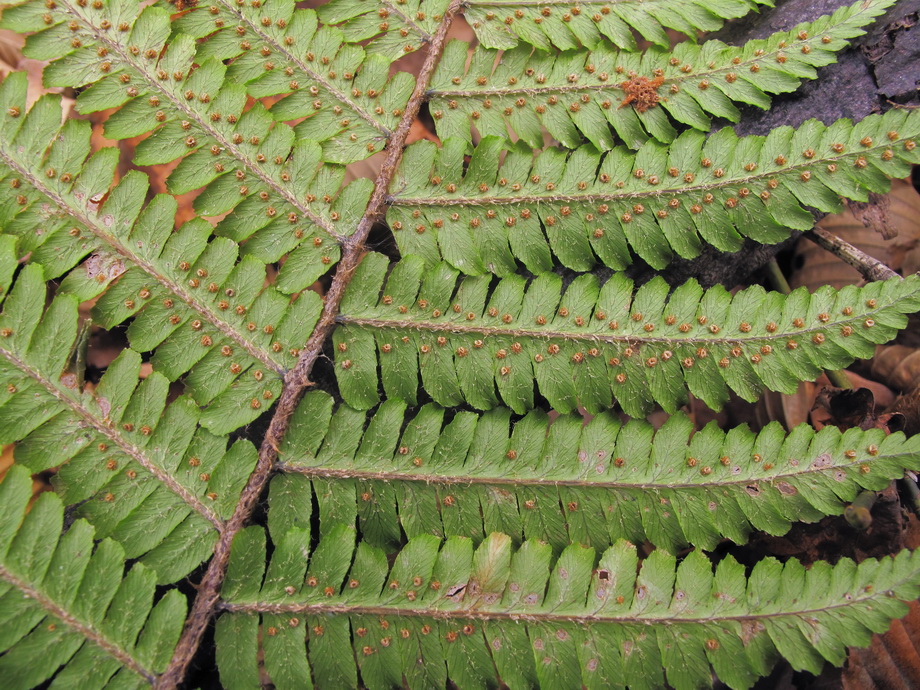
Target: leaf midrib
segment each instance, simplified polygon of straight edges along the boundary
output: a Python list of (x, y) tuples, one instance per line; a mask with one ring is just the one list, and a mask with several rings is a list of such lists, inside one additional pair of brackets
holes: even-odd
[[(914, 457), (906, 452), (892, 455), (876, 456), (819, 468), (813, 466), (814, 460), (800, 470), (761, 476), (733, 477), (724, 481), (718, 480), (667, 484), (650, 482), (628, 482), (615, 480), (563, 479), (502, 474), (497, 476), (437, 474), (391, 470), (374, 471), (357, 469), (302, 465), (289, 461), (279, 462), (278, 470), (304, 475), (312, 478), (353, 479), (390, 483), (403, 482), (418, 482), (430, 485), (456, 486), (493, 485), (519, 487), (568, 487), (604, 490), (642, 490), (655, 491), (700, 489), (707, 490), (761, 483), (774, 484), (787, 479), (798, 480), (813, 475), (829, 474), (836, 471), (843, 470), (905, 456)], [(630, 470), (627, 466), (621, 471), (625, 474)], [(381, 462), (388, 462), (390, 458), (380, 458)], [(717, 459), (713, 466), (721, 466)], [(714, 469), (713, 476), (719, 470)], [(504, 469), (496, 466), (496, 470)]]
[[(223, 601), (219, 606), (221, 610), (239, 613), (260, 613), (281, 614), (293, 613), (322, 615), (393, 616), (445, 620), (459, 619), (464, 620), (499, 621), (538, 623), (572, 623), (581, 625), (604, 624), (640, 624), (650, 626), (659, 626), (667, 623), (710, 625), (714, 623), (741, 623), (788, 618), (809, 617), (840, 609), (848, 609), (873, 600), (884, 595), (873, 589), (871, 595), (855, 596), (841, 603), (834, 603), (823, 607), (771, 613), (752, 613), (741, 615), (721, 615), (717, 613), (706, 617), (691, 616), (683, 617), (678, 613), (612, 616), (596, 614), (564, 614), (549, 612), (532, 612), (471, 609), (438, 609), (377, 605), (357, 605), (329, 603), (275, 604), (266, 602), (244, 603), (235, 604)], [(912, 582), (912, 577), (906, 576), (884, 590), (891, 591)]]
[[(598, 84), (562, 84), (546, 86), (521, 86), (509, 88), (494, 86), (464, 89), (431, 89), (428, 94), (437, 98), (459, 97), (464, 98), (473, 98), (489, 96), (506, 96), (523, 95), (534, 96), (542, 94), (577, 93), (596, 91), (623, 90), (623, 82), (602, 82)], [(674, 84), (679, 85), (732, 72), (739, 72), (737, 77), (743, 79), (742, 69), (764, 62), (781, 54), (800, 50), (802, 46), (821, 40), (817, 35), (804, 39), (795, 40), (784, 47), (776, 49), (734, 64), (667, 76), (662, 75), (664, 80), (659, 89)], [(837, 24), (831, 25), (824, 33), (828, 33), (839, 27), (848, 25), (856, 15), (851, 15)], [(758, 89), (768, 93), (774, 93), (767, 87), (759, 87), (755, 78), (752, 82)], [(736, 46), (726, 45), (725, 48), (742, 51), (745, 46)], [(624, 50), (617, 50), (615, 54), (615, 62), (621, 53), (635, 54)], [(592, 53), (587, 52), (585, 64), (591, 64)], [(678, 69), (677, 66), (668, 65), (661, 70)], [(788, 75), (800, 82), (803, 78), (796, 75)], [(620, 77), (632, 78), (633, 75), (623, 73)], [(542, 6), (549, 3), (542, 2), (534, 3)], [(664, 52), (661, 57), (667, 57), (670, 53)], [(736, 101), (728, 94), (724, 95), (731, 100)], [(490, 79), (495, 77), (495, 73), (488, 75)], [(589, 78), (595, 73), (586, 73)], [(660, 100), (667, 101), (666, 95)], [(705, 105), (699, 105), (705, 111)], [(615, 74), (609, 78), (617, 78)], [(730, 55), (721, 57), (727, 59)]]
[[(399, 5), (388, 0), (381, 0), (380, 4), (387, 8), (388, 11), (399, 16), (402, 21), (414, 31), (422, 42), (428, 43), (432, 40), (432, 35), (417, 25), (413, 19), (403, 12)], [(374, 12), (371, 9), (369, 13)]]
[(246, 24), (260, 39), (268, 43), (277, 51), (313, 80), (320, 84), (329, 94), (352, 110), (363, 120), (387, 139), (394, 133), (379, 122), (368, 112), (354, 101), (345, 93), (336, 87), (318, 72), (312, 69), (285, 47), (263, 31), (254, 23), (237, 10), (235, 6), (226, 0), (218, 0), (223, 7), (241, 22)]
[[(473, 324), (469, 325), (453, 321), (433, 322), (425, 320), (368, 318), (345, 315), (336, 316), (336, 321), (341, 324), (374, 329), (425, 331), (436, 333), (448, 333), (452, 335), (475, 334), (493, 337), (509, 337), (543, 341), (558, 340), (581, 342), (588, 344), (624, 344), (637, 347), (646, 344), (660, 344), (678, 346), (701, 345), (741, 345), (783, 341), (813, 334), (822, 333), (847, 325), (865, 325), (865, 319), (891, 309), (898, 302), (911, 297), (909, 292), (897, 299), (847, 318), (830, 320), (820, 325), (799, 329), (793, 332), (780, 332), (751, 336), (740, 335), (730, 337), (726, 336), (704, 335), (698, 337), (631, 335), (615, 335), (593, 331), (582, 333), (554, 330), (520, 329)], [(565, 295), (561, 294), (559, 303), (564, 304)], [(913, 294), (920, 292), (919, 282)], [(712, 324), (708, 327), (718, 326), (721, 330), (722, 324)], [(481, 315), (476, 318), (486, 318)]]
[[(680, 196), (698, 192), (707, 192), (745, 184), (752, 184), (773, 178), (785, 179), (785, 176), (817, 165), (834, 163), (888, 149), (914, 139), (913, 137), (899, 137), (893, 140), (888, 139), (885, 143), (843, 153), (836, 155), (811, 158), (799, 163), (757, 174), (751, 174), (698, 184), (690, 184), (678, 187), (663, 187), (656, 185), (647, 191), (601, 192), (554, 194), (523, 194), (504, 196), (465, 196), (462, 189), (452, 197), (402, 197), (397, 194), (391, 194), (388, 199), (391, 206), (416, 206), (445, 207), (465, 205), (495, 205), (614, 202), (671, 196)], [(677, 178), (688, 172), (699, 175), (699, 169), (688, 171), (678, 171)], [(755, 194), (747, 199), (738, 199), (739, 205), (748, 200), (753, 200)], [(816, 180), (816, 185), (825, 186), (820, 180)], [(462, 183), (465, 178), (460, 177), (457, 181)], [(616, 180), (611, 180), (610, 184), (615, 184)], [(447, 179), (441, 183), (448, 184)]]

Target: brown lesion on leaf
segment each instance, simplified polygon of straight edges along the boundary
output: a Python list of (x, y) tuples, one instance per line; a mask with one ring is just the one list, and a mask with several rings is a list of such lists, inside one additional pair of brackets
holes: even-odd
[(617, 85), (624, 92), (625, 96), (619, 107), (621, 108), (632, 103), (636, 112), (643, 113), (659, 104), (660, 98), (658, 94), (658, 88), (664, 83), (664, 77), (658, 76), (652, 79), (642, 76), (636, 76)]

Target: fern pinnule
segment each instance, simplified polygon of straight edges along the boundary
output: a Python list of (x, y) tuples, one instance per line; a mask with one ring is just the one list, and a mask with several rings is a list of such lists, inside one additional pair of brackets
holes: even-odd
[(785, 296), (754, 286), (731, 296), (721, 285), (705, 291), (693, 280), (672, 292), (660, 277), (633, 291), (632, 281), (617, 273), (601, 286), (593, 274), (580, 275), (563, 291), (561, 277), (549, 272), (529, 281), (514, 275), (492, 284), (490, 275), (457, 280), (457, 271), (442, 263), (426, 268), (420, 257), (407, 257), (385, 278), (389, 262), (380, 254), (366, 256), (343, 300), (334, 339), (338, 387), (345, 402), (361, 410), (379, 402), (378, 379), (387, 398), (416, 403), (419, 373), (423, 388), (434, 401), (446, 407), (467, 403), (478, 409), (490, 409), (501, 402), (520, 414), (535, 406), (534, 383), (552, 408), (565, 413), (581, 406), (593, 413), (605, 410), (615, 401), (631, 416), (646, 416), (655, 402), (671, 413), (686, 401), (688, 391), (716, 410), (728, 400), (729, 388), (745, 399), (755, 401), (764, 388), (792, 393), (800, 380), (817, 378), (822, 369), (840, 369), (859, 357), (871, 357), (875, 346), (892, 338), (918, 306), (920, 276), (872, 283), (862, 288), (822, 289), (810, 296), (803, 288)]
[[(239, 242), (255, 236), (245, 251), (267, 264), (278, 260), (287, 252), (295, 255), (279, 284), (282, 289), (293, 293), (309, 285), (339, 259), (338, 240), (350, 233), (370, 193), (369, 180), (360, 180), (340, 193), (344, 171), (336, 165), (324, 165), (324, 150), (314, 141), (302, 141), (293, 128), (277, 123), (261, 104), (246, 110), (247, 88), (219, 59), (195, 55), (196, 43), (183, 33), (170, 38), (169, 13), (152, 6), (123, 22), (130, 45), (120, 44), (121, 32), (96, 26), (109, 19), (77, 3), (59, 2), (51, 12), (35, 1), (4, 10), (4, 25), (19, 31), (39, 31), (28, 38), (25, 53), (39, 59), (55, 59), (44, 72), (47, 85), (90, 86), (78, 95), (76, 108), (84, 113), (121, 106), (105, 123), (105, 136), (119, 140), (153, 132), (138, 145), (134, 160), (139, 166), (182, 161), (169, 178), (170, 192), (178, 194), (208, 186), (196, 201), (196, 211), (208, 217), (234, 212), (220, 223), (217, 232)], [(309, 134), (329, 146), (334, 139), (352, 145), (353, 128), (331, 135), (326, 121)], [(333, 98), (326, 109), (331, 117), (348, 105)], [(35, 13), (34, 4), (50, 19), (50, 28)], [(321, 88), (304, 81), (305, 92)], [(187, 68), (193, 59), (198, 63), (195, 69)]]
[(448, 0), (415, 0), (367, 2), (363, 0), (334, 0), (317, 9), (320, 21), (328, 25), (337, 25), (348, 42), (367, 42), (366, 49), (370, 54), (382, 54), (393, 60), (430, 43), (449, 5)]
[[(105, 136), (118, 140), (152, 133), (138, 144), (134, 160), (139, 166), (182, 161), (169, 178), (170, 190), (176, 195), (207, 186), (196, 202), (196, 211), (205, 216), (231, 215), (220, 223), (218, 233), (239, 241), (256, 236), (246, 251), (268, 264), (286, 253), (297, 253), (279, 285), (292, 293), (310, 284), (340, 258), (337, 241), (350, 233), (370, 195), (370, 181), (361, 179), (339, 194), (345, 170), (335, 165), (322, 165), (329, 159), (316, 141), (303, 141), (293, 128), (278, 123), (261, 104), (246, 110), (247, 88), (219, 59), (196, 55), (196, 42), (185, 34), (174, 35), (165, 49), (171, 28), (168, 12), (151, 6), (121, 22), (130, 45), (121, 44), (125, 34), (110, 25), (108, 30), (96, 25), (110, 21), (92, 9), (65, 0), (50, 11), (35, 0), (4, 10), (4, 26), (20, 31), (37, 31), (28, 40), (24, 51), (33, 58), (53, 60), (44, 73), (48, 85), (87, 86), (78, 96), (76, 106), (83, 113), (121, 106), (105, 123)], [(337, 141), (343, 145), (362, 144), (351, 127), (335, 135), (325, 120), (308, 134), (328, 146)], [(358, 122), (342, 110), (348, 104), (327, 95), (327, 108), (307, 121), (317, 124), (317, 117)], [(304, 81), (303, 88), (314, 104), (321, 87)], [(369, 69), (356, 82), (371, 78)], [(285, 89), (297, 80), (288, 78)]]
[(780, 654), (796, 668), (818, 673), (826, 660), (841, 665), (848, 645), (866, 645), (872, 633), (887, 629), (889, 618), (907, 611), (904, 602), (917, 597), (918, 552), (856, 564), (846, 558), (834, 566), (819, 562), (807, 570), (796, 560), (763, 559), (745, 576), (745, 568), (729, 555), (714, 568), (702, 552), (694, 550), (677, 565), (675, 557), (657, 549), (639, 565), (635, 546), (621, 541), (599, 554), (593, 548), (572, 544), (555, 559), (550, 545), (531, 539), (515, 549), (509, 536), (492, 533), (476, 549), (468, 538), (452, 537), (443, 542), (430, 534), (411, 539), (390, 567), (384, 552), (361, 541), (356, 548), (353, 527), (331, 529), (318, 546), (308, 568), (300, 553), (310, 547), (309, 532), (293, 529), (277, 542), (268, 571), (251, 569), (265, 551), (265, 533), (259, 526), (241, 531), (231, 557), (221, 617), (216, 621), (217, 657), (222, 680), (258, 678), (259, 625), (265, 669), (273, 681), (303, 684), (314, 674), (337, 687), (351, 687), (359, 675), (369, 688), (388, 688), (405, 681), (412, 687), (442, 687), (449, 679), (459, 686), (568, 687), (573, 681), (591, 689), (615, 686), (694, 688), (711, 686), (713, 669), (730, 688), (749, 688), (772, 668)]
[[(637, 50), (633, 28), (645, 39), (666, 48), (670, 42), (663, 27), (675, 29), (694, 41), (700, 31), (713, 31), (721, 27), (724, 19), (741, 17), (762, 5), (770, 5), (766, 0), (745, 0), (705, 4), (681, 0), (625, 1), (590, 0), (586, 2), (507, 0), (471, 0), (465, 3), (465, 15), (480, 44), (489, 48), (510, 49), (522, 41), (542, 49), (575, 49), (582, 46), (594, 48), (605, 44), (605, 38), (621, 49)], [(337, 26), (349, 43), (368, 41), (366, 51), (395, 59), (419, 48), (430, 41), (449, 4), (444, 0), (332, 0), (316, 10), (321, 22)], [(205, 18), (200, 15), (190, 21), (205, 24)]]
[(534, 274), (551, 269), (554, 259), (572, 270), (588, 271), (597, 263), (623, 270), (631, 264), (630, 248), (654, 268), (663, 268), (675, 256), (691, 258), (699, 254), (704, 241), (723, 251), (739, 251), (745, 236), (762, 243), (776, 243), (788, 237), (790, 229), (810, 230), (815, 219), (805, 206), (827, 213), (842, 210), (841, 197), (865, 201), (869, 191), (883, 193), (889, 189), (889, 178), (908, 176), (911, 164), (920, 162), (916, 142), (920, 129), (920, 112), (890, 109), (886, 114), (870, 116), (856, 124), (841, 119), (828, 126), (811, 119), (796, 129), (779, 126), (767, 136), (738, 137), (727, 127), (707, 137), (689, 129), (668, 145), (648, 141), (635, 154), (619, 146), (603, 155), (588, 144), (569, 153), (552, 147), (535, 156), (525, 143), (509, 145), (500, 137), (483, 138), (466, 166), (463, 158), (468, 146), (462, 139), (448, 139), (440, 149), (426, 140), (410, 146), (391, 188), (391, 205), (387, 217), (402, 255), (417, 254), (432, 263), (442, 258), (466, 274), (514, 274), (519, 260)]
[(186, 610), (184, 597), (175, 589), (157, 598), (155, 572), (137, 563), (125, 574), (125, 555), (120, 545), (107, 538), (94, 545), (94, 529), (84, 520), (76, 520), (59, 539), (63, 524), (63, 507), (59, 497), (44, 492), (26, 512), (33, 485), (28, 473), (20, 467), (11, 468), (0, 484), (0, 608), (4, 611), (0, 647), (0, 673), (7, 688), (37, 687), (54, 676), (56, 686), (105, 687), (144, 687), (165, 669), (182, 626)]
[(883, 489), (905, 469), (920, 470), (918, 442), (877, 430), (841, 432), (830, 426), (817, 433), (809, 426), (799, 426), (787, 435), (776, 422), (756, 434), (741, 426), (724, 433), (712, 424), (694, 434), (693, 423), (683, 413), (671, 417), (657, 432), (645, 421), (622, 422), (608, 412), (596, 416), (586, 426), (580, 414), (561, 415), (550, 423), (546, 412), (537, 410), (512, 423), (509, 409), (500, 407), (482, 415), (459, 411), (449, 420), (443, 408), (429, 403), (412, 415), (401, 401), (387, 400), (370, 416), (342, 405), (334, 411), (331, 396), (315, 391), (302, 400), (280, 454), (281, 475), (272, 480), (270, 495), (277, 517), (268, 521), (274, 539), (293, 526), (310, 526), (314, 506), (295, 497), (316, 495), (321, 533), (327, 534), (334, 524), (359, 525), (365, 543), (389, 550), (398, 547), (403, 533), (410, 539), (421, 534), (470, 537), (477, 543), (494, 531), (509, 535), (516, 544), (526, 538), (547, 542), (557, 554), (572, 542), (601, 549), (621, 538), (636, 543), (650, 542), (673, 553), (687, 544), (711, 550), (724, 538), (743, 544), (752, 529), (784, 535), (794, 519), (808, 522), (839, 513), (863, 489)]
[[(323, 142), (326, 161), (344, 163), (362, 159), (383, 148), (412, 90), (412, 78), (405, 72), (388, 81), (388, 60), (378, 56), (365, 59), (361, 47), (343, 44), (341, 33), (333, 27), (318, 28), (314, 10), (294, 10), (294, 2), (261, 2), (258, 8), (215, 0), (216, 13), (208, 13), (207, 27), (189, 26), (194, 35), (173, 34), (168, 10), (150, 6), (139, 13), (133, 0), (107, 3), (105, 13), (75, 0), (62, 0), (49, 9), (36, 0), (29, 0), (4, 11), (4, 26), (20, 32), (36, 32), (30, 37), (24, 52), (35, 59), (55, 60), (44, 72), (47, 86), (95, 85), (79, 96), (77, 106), (83, 113), (118, 106), (132, 99), (157, 97), (166, 110), (177, 111), (200, 132), (239, 156), (228, 133), (227, 115), (239, 114), (247, 94), (255, 98), (292, 92), (283, 102), (284, 119), (307, 118), (295, 129), (297, 136)], [(220, 35), (199, 47), (194, 39), (222, 28), (233, 26), (220, 41)], [(178, 145), (171, 136), (168, 143), (181, 152)], [(223, 118), (210, 119), (224, 108)], [(256, 167), (245, 157), (248, 168)], [(151, 115), (161, 106), (151, 106)], [(148, 123), (144, 132), (157, 125)], [(221, 62), (233, 58), (228, 67)], [(136, 119), (138, 108), (130, 110)]]

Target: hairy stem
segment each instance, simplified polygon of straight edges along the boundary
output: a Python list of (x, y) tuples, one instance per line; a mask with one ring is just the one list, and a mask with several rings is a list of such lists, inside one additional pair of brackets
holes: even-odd
[(872, 458), (856, 457), (851, 461), (818, 468), (813, 462), (803, 463), (790, 470), (763, 476), (756, 476), (761, 470), (760, 466), (748, 464), (744, 473), (729, 479), (717, 478), (710, 481), (653, 481), (635, 482), (613, 479), (594, 479), (583, 477), (571, 479), (560, 479), (549, 476), (525, 476), (517, 472), (504, 475), (485, 476), (471, 472), (454, 474), (414, 472), (395, 470), (373, 470), (311, 466), (287, 462), (278, 463), (278, 468), (283, 472), (300, 474), (311, 478), (368, 481), (376, 481), (388, 483), (409, 482), (423, 483), (428, 486), (449, 488), (456, 485), (462, 488), (476, 485), (495, 486), (507, 486), (512, 488), (537, 487), (572, 487), (585, 490), (661, 492), (667, 490), (715, 490), (727, 488), (736, 490), (753, 482), (769, 482), (775, 485), (786, 480), (805, 480), (809, 477), (825, 476), (840, 470), (855, 470), (869, 462), (898, 459), (901, 455), (880, 455)]
[(522, 204), (535, 206), (560, 204), (629, 203), (645, 200), (654, 201), (693, 194), (703, 194), (707, 192), (744, 186), (752, 187), (763, 182), (787, 176), (791, 179), (794, 174), (815, 169), (822, 165), (836, 164), (841, 166), (868, 154), (886, 150), (895, 144), (913, 140), (907, 136), (881, 142), (876, 145), (838, 154), (828, 154), (785, 164), (781, 167), (756, 172), (750, 171), (740, 174), (690, 182), (676, 181), (668, 175), (659, 185), (649, 189), (630, 188), (607, 191), (600, 189), (591, 176), (586, 176), (584, 181), (592, 180), (593, 189), (580, 192), (557, 193), (553, 191), (539, 191), (528, 189), (507, 194), (483, 192), (477, 193), (473, 190), (462, 190), (452, 193), (433, 186), (426, 196), (401, 196), (397, 190), (388, 201), (395, 206), (414, 207), (497, 206), (518, 205)]
[[(221, 610), (242, 613), (298, 614), (317, 615), (345, 615), (379, 617), (396, 616), (408, 618), (424, 618), (443, 621), (457, 620), (506, 621), (553, 624), (574, 623), (587, 626), (603, 624), (673, 624), (677, 623), (707, 625), (716, 622), (734, 622), (739, 623), (802, 617), (808, 620), (819, 614), (841, 609), (871, 601), (880, 596), (871, 589), (867, 592), (861, 589), (859, 595), (820, 607), (790, 611), (708, 615), (704, 617), (683, 616), (679, 613), (668, 611), (657, 613), (644, 612), (640, 614), (615, 615), (592, 613), (560, 613), (552, 611), (529, 612), (467, 608), (404, 607), (393, 605), (372, 605), (341, 603), (301, 603), (277, 604), (264, 602), (241, 604), (221, 603)], [(603, 603), (599, 600), (595, 603), (599, 608)]]
[(170, 664), (155, 685), (159, 690), (175, 688), (182, 681), (218, 603), (220, 588), (226, 572), (233, 538), (249, 519), (265, 487), (278, 456), (278, 450), (304, 389), (311, 384), (310, 374), (325, 341), (335, 326), (340, 302), (364, 252), (364, 245), (373, 224), (384, 215), (389, 184), (395, 174), (412, 125), (418, 113), (447, 37), (447, 33), (453, 18), (461, 6), (460, 0), (453, 0), (429, 46), (428, 53), (400, 122), (387, 145), (387, 156), (375, 181), (375, 186), (364, 215), (353, 234), (344, 241), (342, 258), (338, 266), (335, 278), (326, 295), (323, 312), (296, 365), (285, 376), (284, 387), (268, 430), (260, 448), (258, 463), (241, 495), (241, 499), (216, 545), (213, 557), (199, 587), (197, 596)]

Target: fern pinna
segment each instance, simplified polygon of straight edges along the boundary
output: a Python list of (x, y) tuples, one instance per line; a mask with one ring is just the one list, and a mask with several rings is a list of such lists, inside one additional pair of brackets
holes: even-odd
[[(75, 91), (74, 116), (53, 93), (34, 99), (26, 73), (10, 73), (0, 86), (0, 296), (0, 443), (15, 444), (15, 464), (0, 484), (0, 675), (9, 687), (173, 687), (202, 681), (191, 670), (211, 625), (222, 687), (646, 687), (751, 686), (780, 660), (815, 674), (885, 628), (918, 593), (920, 571), (915, 554), (810, 565), (768, 558), (748, 567), (706, 553), (844, 512), (848, 504), (920, 468), (917, 439), (876, 429), (696, 428), (683, 408), (694, 399), (719, 410), (735, 395), (750, 401), (868, 357), (903, 328), (920, 303), (916, 276), (791, 294), (664, 281), (674, 260), (780, 242), (851, 200), (866, 201), (920, 162), (918, 112), (891, 106), (858, 122), (809, 120), (743, 138), (715, 121), (737, 122), (815, 77), (894, 2), (866, 0), (737, 46), (698, 36), (770, 4), (759, 0), (540, 1), (520, 0), (333, 0), (313, 11), (286, 0), (213, 1), (29, 0), (3, 8), (2, 26), (26, 35), (25, 56), (43, 61), (46, 88)], [(123, 331), (128, 345), (99, 377), (85, 364), (98, 331)], [(51, 471), (54, 490), (30, 502), (30, 474)], [(167, 193), (153, 194), (145, 166), (168, 166)], [(411, 125), (429, 116), (436, 137), (409, 144)], [(477, 44), (447, 39), (462, 15)], [(396, 61), (418, 50), (425, 54), (416, 75)], [(641, 418), (658, 407), (671, 416), (657, 429)], [(126, 146), (100, 145), (87, 118), (103, 123), (103, 136)], [(639, 261), (664, 276), (636, 281)], [(179, 194), (195, 197), (177, 222)], [(383, 222), (389, 239), (369, 241)]]

